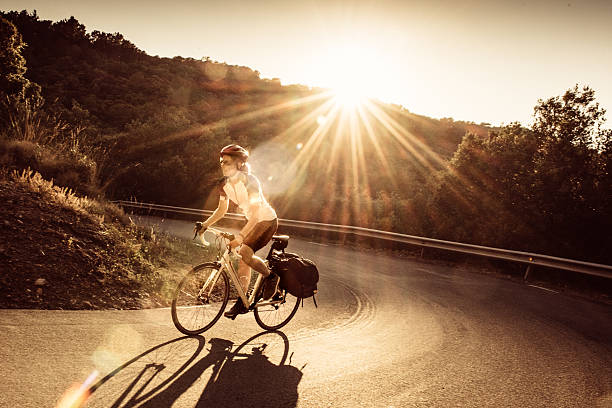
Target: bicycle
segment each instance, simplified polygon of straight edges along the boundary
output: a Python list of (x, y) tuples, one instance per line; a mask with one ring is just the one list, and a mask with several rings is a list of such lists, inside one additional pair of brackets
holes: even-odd
[[(236, 252), (230, 250), (228, 243), (234, 239), (234, 235), (211, 227), (206, 230), (215, 234), (216, 244), (225, 243), (225, 249), (220, 256), (220, 249), (216, 261), (203, 263), (192, 268), (179, 283), (172, 301), (171, 312), (173, 323), (179, 331), (188, 335), (194, 335), (199, 334), (209, 329), (217, 322), (227, 305), (230, 294), (229, 280), (233, 283), (239, 297), (249, 312), (253, 312), (257, 325), (266, 330), (276, 330), (286, 325), (293, 317), (297, 311), (301, 298), (294, 296), (279, 287), (277, 278), (272, 296), (267, 298), (263, 294), (266, 285), (262, 285), (263, 280), (262, 275), (258, 274), (253, 290), (249, 294), (245, 292), (239, 282), (233, 260), (241, 258)], [(284, 235), (275, 235), (272, 239), (272, 246), (266, 258), (274, 273), (274, 265), (269, 263), (272, 255), (281, 253), (287, 245), (290, 236)]]

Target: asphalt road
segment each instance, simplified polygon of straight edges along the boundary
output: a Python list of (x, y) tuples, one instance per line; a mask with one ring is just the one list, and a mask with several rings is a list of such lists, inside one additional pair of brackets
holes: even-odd
[[(292, 239), (288, 248), (316, 261), (321, 272), (317, 309), (309, 299), (282, 332), (266, 333), (257, 326), (251, 313), (231, 321), (224, 318), (200, 337), (184, 337), (173, 327), (169, 309), (130, 311), (48, 311), (0, 310), (0, 407), (54, 407), (69, 388), (90, 389), (89, 407), (424, 407), (612, 407), (612, 307), (465, 270)], [(164, 222), (167, 227), (186, 236), (190, 233), (190, 223)]]

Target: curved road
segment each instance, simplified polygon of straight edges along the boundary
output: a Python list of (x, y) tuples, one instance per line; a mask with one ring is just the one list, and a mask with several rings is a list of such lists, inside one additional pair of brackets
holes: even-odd
[[(92, 392), (87, 407), (336, 407), (612, 407), (612, 307), (464, 270), (292, 239), (287, 250), (298, 252), (316, 261), (321, 271), (317, 309), (310, 298), (281, 333), (263, 333), (250, 314), (239, 316), (234, 322), (224, 318), (201, 337), (182, 337), (172, 324), (169, 309), (130, 311), (44, 311), (0, 310), (0, 407), (32, 407), (55, 406), (66, 390), (80, 388)], [(188, 236), (191, 223), (167, 220), (164, 227)]]

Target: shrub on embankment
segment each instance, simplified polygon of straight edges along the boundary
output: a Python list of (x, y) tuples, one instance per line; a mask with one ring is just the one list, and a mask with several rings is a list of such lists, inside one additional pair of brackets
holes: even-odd
[(56, 186), (33, 171), (9, 172), (4, 167), (0, 172), (0, 200), (3, 204), (3, 210), (0, 214), (0, 308), (85, 309), (136, 308), (166, 305), (174, 282), (173, 269), (184, 270), (176, 254), (186, 255), (186, 247), (179, 240), (157, 234), (155, 230), (138, 229), (122, 210), (110, 203), (77, 196), (67, 189)]

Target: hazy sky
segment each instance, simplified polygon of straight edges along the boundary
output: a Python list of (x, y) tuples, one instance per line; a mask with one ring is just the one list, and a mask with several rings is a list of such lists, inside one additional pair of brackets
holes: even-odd
[(594, 87), (599, 104), (608, 110), (608, 128), (612, 119), (612, 0), (563, 1), (547, 0), (533, 1), (457, 0), (405, 1), (378, 0), (274, 1), (182, 1), (150, 0), (146, 1), (112, 0), (103, 1), (73, 0), (0, 0), (1, 10), (36, 10), (41, 18), (56, 21), (73, 15), (91, 31), (119, 32), (150, 55), (202, 58), (206, 56), (218, 61), (248, 66), (261, 72), (262, 77), (279, 77), (283, 84), (297, 83), (328, 87), (353, 85), (382, 100), (400, 104), (413, 112), (438, 118), (443, 117), (496, 124), (518, 120), (528, 124), (538, 99), (559, 95), (577, 83)]

